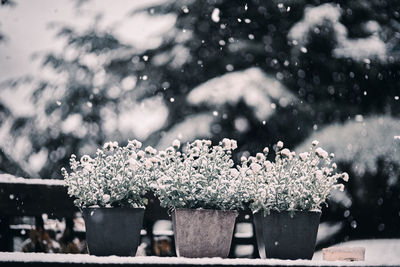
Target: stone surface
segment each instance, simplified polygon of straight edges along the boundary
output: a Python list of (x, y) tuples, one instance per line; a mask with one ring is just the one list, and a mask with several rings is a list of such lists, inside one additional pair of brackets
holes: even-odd
[(365, 248), (361, 247), (329, 247), (331, 248), (326, 248), (322, 250), (323, 252), (323, 260), (332, 261), (340, 260), (345, 261), (364, 261), (365, 259)]

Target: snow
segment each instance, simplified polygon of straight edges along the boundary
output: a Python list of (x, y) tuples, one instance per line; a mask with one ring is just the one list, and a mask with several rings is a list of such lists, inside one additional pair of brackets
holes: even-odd
[(297, 44), (300, 49), (304, 48), (308, 42), (308, 34), (317, 26), (323, 25), (328, 22), (332, 25), (332, 28), (336, 36), (337, 46), (333, 51), (334, 56), (340, 58), (351, 58), (357, 61), (362, 61), (367, 58), (375, 58), (385, 62), (387, 55), (386, 50), (386, 45), (379, 37), (380, 25), (375, 21), (370, 21), (364, 24), (364, 29), (371, 34), (370, 37), (350, 39), (348, 37), (348, 32), (346, 28), (340, 21), (342, 10), (339, 5), (329, 3), (328, 3), (317, 6), (305, 8), (304, 15), (302, 19), (291, 28), (288, 34), (288, 39), (292, 41), (293, 44)]
[(187, 98), (188, 102), (194, 105), (205, 104), (212, 107), (217, 107), (226, 104), (235, 104), (242, 100), (249, 106), (252, 107), (257, 118), (261, 121), (268, 119), (274, 112), (275, 101), (282, 106), (287, 106), (291, 101), (296, 101), (296, 97), (282, 84), (276, 79), (266, 74), (259, 68), (254, 67), (245, 70), (228, 73), (210, 80), (193, 89), (189, 94)]
[(347, 39), (343, 38), (343, 40), (338, 47), (333, 50), (334, 56), (341, 58), (351, 58), (357, 61), (361, 61), (367, 58), (377, 58), (383, 61), (386, 59), (386, 45), (377, 35), (373, 35), (366, 38), (353, 39)]
[[(374, 116), (372, 117), (364, 117), (361, 123), (355, 120), (349, 121), (343, 124), (335, 124), (328, 126), (321, 130), (314, 133), (295, 149), (298, 152), (307, 151), (309, 146), (313, 140), (320, 140), (320, 146), (330, 153), (333, 152), (335, 155), (335, 162), (341, 162), (352, 163), (351, 167), (353, 172), (360, 177), (364, 175), (364, 173), (369, 172), (374, 175), (378, 169), (377, 160), (381, 158), (387, 163), (394, 162), (400, 162), (399, 143), (392, 137), (400, 133), (400, 120), (389, 116)], [(392, 179), (397, 180), (396, 173), (389, 173)]]
[(40, 171), (47, 161), (48, 157), (48, 151), (46, 148), (42, 148), (38, 153), (34, 153), (29, 156), (29, 160), (28, 161), (30, 168), (33, 172), (37, 173)]
[(4, 183), (31, 184), (41, 185), (54, 186), (65, 186), (65, 182), (63, 180), (51, 179), (47, 179), (35, 178), (29, 179), (17, 177), (14, 176), (9, 174), (0, 174), (0, 184)]
[(188, 258), (166, 257), (145, 257), (141, 256), (137, 257), (121, 257), (115, 256), (101, 257), (79, 254), (46, 254), (42, 253), (0, 252), (0, 262), (23, 262), (27, 263), (32, 262), (72, 263), (87, 264), (137, 264), (184, 265), (227, 265), (280, 266), (378, 266), (391, 266), (400, 264), (400, 255), (398, 252), (400, 249), (400, 239), (382, 239), (380, 240), (364, 240), (352, 241), (341, 244), (338, 246), (360, 246), (366, 248), (366, 256), (365, 261), (353, 262), (337, 261), (333, 262), (329, 261), (321, 261), (322, 255), (321, 251), (315, 253), (314, 259), (310, 261), (306, 260), (295, 260), (261, 259), (232, 259), (210, 258), (196, 258), (192, 259)]
[(155, 96), (136, 103), (133, 106), (131, 105), (122, 110), (118, 117), (118, 126), (119, 130), (123, 133), (128, 133), (132, 132), (135, 137), (139, 139), (144, 140), (153, 132), (160, 129), (165, 123), (169, 114), (168, 109), (163, 100), (162, 96)]
[(75, 113), (70, 115), (62, 122), (61, 127), (62, 131), (67, 134), (69, 133), (73, 133), (78, 137), (82, 138), (86, 133), (86, 132), (84, 129), (82, 132), (83, 126), (82, 128), (83, 120), (82, 115), (77, 113)]
[(211, 131), (211, 125), (214, 120), (213, 114), (207, 113), (199, 113), (201, 114), (192, 115), (188, 116), (181, 122), (177, 124), (168, 131), (160, 140), (157, 147), (160, 149), (164, 149), (172, 144), (175, 139), (179, 139), (183, 142), (191, 141), (197, 138), (207, 138), (212, 136)]
[[(6, 106), (11, 112), (15, 117), (30, 117), (34, 108), (33, 103), (32, 105), (31, 98), (32, 92), (36, 84), (21, 83), (21, 86), (12, 87), (8, 87), (4, 86), (0, 83), (1, 92), (0, 97), (0, 102)], [(5, 65), (2, 69), (7, 69)]]

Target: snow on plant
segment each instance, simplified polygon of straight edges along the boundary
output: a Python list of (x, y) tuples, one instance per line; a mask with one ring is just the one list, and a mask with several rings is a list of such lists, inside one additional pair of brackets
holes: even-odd
[(101, 207), (144, 207), (147, 201), (143, 196), (147, 191), (149, 184), (150, 170), (149, 163), (152, 155), (156, 153), (154, 149), (150, 147), (146, 147), (146, 152), (140, 149), (142, 145), (138, 140), (128, 141), (127, 147), (120, 147), (117, 142), (109, 142), (104, 144), (103, 149), (98, 149), (95, 158), (85, 155), (78, 161), (75, 155), (71, 155), (70, 162), (71, 173), (68, 173), (66, 169), (62, 168), (62, 174), (68, 187), (68, 194), (76, 198), (74, 202), (78, 207), (100, 206)]
[(258, 153), (254, 156), (248, 158), (242, 157), (241, 164), (238, 168), (242, 181), (242, 191), (240, 194), (254, 212), (259, 211), (264, 211), (267, 215), (271, 210), (278, 211), (301, 211), (320, 210), (322, 205), (329, 196), (331, 189), (335, 189), (344, 190), (344, 185), (337, 180), (348, 181), (349, 177), (347, 173), (335, 173), (336, 164), (332, 162), (333, 154), (329, 154), (325, 150), (318, 146), (318, 141), (313, 141), (310, 150), (296, 155), (295, 152), (283, 147), (283, 143), (279, 141), (276, 146), (276, 153), (275, 162), (271, 162), (266, 158), (269, 152), (268, 148), (264, 148), (263, 153)]
[(208, 209), (229, 210), (242, 208), (242, 203), (239, 197), (237, 196), (238, 188), (240, 188), (238, 171), (233, 167), (234, 163), (231, 157), (232, 151), (237, 148), (237, 144), (235, 140), (224, 138), (218, 145), (212, 146), (211, 140), (196, 140), (185, 147), (181, 153), (180, 148), (180, 142), (176, 139), (172, 145), (164, 151), (159, 151), (153, 160), (157, 166), (154, 170), (153, 175), (158, 179), (154, 179), (153, 188), (161, 203), (161, 206), (171, 209), (178, 208), (189, 208), (193, 209), (200, 208)]

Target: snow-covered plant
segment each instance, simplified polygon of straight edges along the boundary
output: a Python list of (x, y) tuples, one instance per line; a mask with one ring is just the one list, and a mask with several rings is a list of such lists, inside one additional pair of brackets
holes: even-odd
[(330, 154), (320, 147), (318, 147), (318, 141), (313, 141), (310, 150), (296, 155), (295, 152), (283, 147), (283, 143), (279, 140), (275, 149), (276, 153), (275, 162), (271, 162), (266, 158), (269, 152), (268, 148), (264, 148), (263, 153), (257, 153), (255, 157), (242, 157), (241, 164), (238, 168), (242, 181), (243, 189), (240, 195), (244, 197), (243, 201), (248, 202), (250, 207), (254, 212), (259, 211), (263, 211), (267, 214), (271, 211), (301, 211), (320, 210), (328, 197), (332, 189), (344, 190), (344, 185), (337, 180), (348, 181), (349, 177), (347, 173), (336, 173), (336, 163), (332, 162), (334, 155)]
[(237, 144), (235, 140), (224, 138), (218, 145), (212, 146), (211, 140), (196, 140), (185, 147), (181, 153), (180, 148), (180, 143), (177, 139), (173, 142), (172, 147), (168, 147), (165, 151), (159, 151), (153, 160), (157, 167), (155, 168), (153, 173), (156, 178), (152, 187), (161, 202), (161, 206), (169, 208), (171, 210), (177, 208), (189, 208), (194, 209), (199, 208), (225, 210), (230, 210), (242, 208), (242, 203), (237, 193), (240, 187), (238, 171), (233, 167), (234, 163), (231, 157), (232, 151), (237, 148)]
[(75, 155), (71, 155), (70, 162), (71, 173), (68, 173), (66, 169), (62, 168), (62, 174), (68, 187), (68, 194), (76, 198), (74, 202), (78, 207), (100, 206), (101, 207), (144, 207), (148, 199), (143, 197), (149, 187), (150, 169), (152, 165), (150, 163), (150, 156), (156, 153), (150, 146), (146, 148), (147, 153), (139, 148), (143, 145), (138, 140), (128, 141), (127, 147), (119, 147), (117, 142), (111, 142), (105, 143), (102, 149), (98, 149), (95, 158), (85, 155), (78, 161)]

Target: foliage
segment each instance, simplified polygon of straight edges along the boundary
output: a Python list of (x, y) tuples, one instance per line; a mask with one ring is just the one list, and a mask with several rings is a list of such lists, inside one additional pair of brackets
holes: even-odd
[(122, 207), (126, 206), (133, 207), (144, 207), (147, 201), (143, 196), (147, 192), (150, 174), (145, 164), (148, 160), (144, 151), (140, 150), (141, 144), (138, 140), (128, 141), (128, 145), (124, 147), (120, 147), (117, 142), (111, 142), (105, 143), (103, 149), (98, 149), (94, 159), (87, 155), (82, 156), (78, 162), (73, 154), (70, 160), (71, 174), (64, 168), (61, 170), (68, 187), (68, 194), (76, 198), (73, 202), (79, 207), (86, 207), (96, 205), (103, 207)]
[(197, 140), (187, 145), (183, 153), (178, 150), (180, 145), (179, 141), (175, 140), (172, 147), (167, 148), (165, 151), (160, 151), (156, 157), (158, 163), (154, 175), (158, 177), (152, 187), (155, 193), (158, 197), (162, 206), (170, 209), (181, 208), (189, 208), (193, 209), (200, 208), (208, 209), (229, 210), (242, 208), (242, 204), (241, 199), (237, 196), (238, 190), (241, 186), (237, 172), (233, 167), (234, 164), (231, 158), (231, 152), (237, 147), (236, 140), (224, 139), (218, 145), (212, 146), (211, 140)]
[[(343, 124), (332, 124), (313, 134), (298, 146), (296, 150), (304, 150), (312, 140), (317, 139), (323, 147), (335, 154), (335, 159), (340, 170), (348, 172), (351, 177), (344, 194), (336, 193), (329, 203), (330, 207), (322, 216), (322, 220), (339, 221), (344, 221), (341, 237), (350, 236), (354, 238), (367, 238), (373, 236), (379, 236), (383, 238), (392, 237), (397, 234), (397, 227), (400, 222), (400, 203), (398, 199), (400, 192), (400, 152), (399, 141), (395, 138), (400, 132), (400, 122), (398, 118), (387, 116), (356, 117), (358, 119), (349, 121)], [(345, 199), (348, 205), (341, 205)]]
[(276, 153), (275, 162), (271, 162), (265, 158), (269, 152), (268, 147), (264, 149), (263, 153), (259, 153), (254, 157), (242, 157), (242, 165), (237, 167), (241, 175), (244, 200), (249, 203), (253, 212), (262, 211), (268, 214), (271, 210), (278, 211), (299, 211), (321, 210), (322, 205), (328, 197), (332, 189), (336, 188), (342, 191), (344, 190), (344, 185), (336, 182), (340, 179), (347, 182), (349, 177), (347, 173), (334, 173), (337, 166), (332, 162), (333, 154), (329, 156), (327, 152), (320, 147), (317, 147), (319, 141), (313, 141), (310, 151), (297, 154), (284, 147), (281, 141), (276, 144)]

